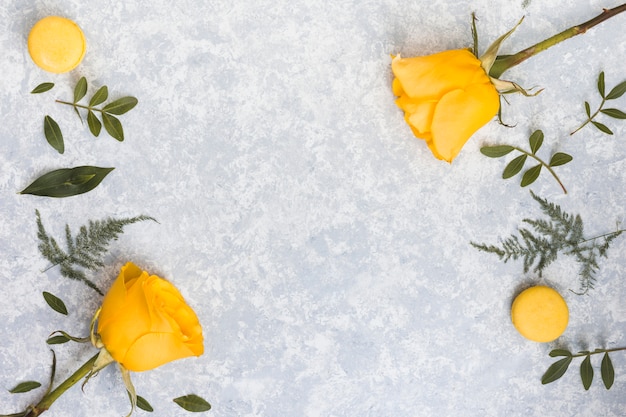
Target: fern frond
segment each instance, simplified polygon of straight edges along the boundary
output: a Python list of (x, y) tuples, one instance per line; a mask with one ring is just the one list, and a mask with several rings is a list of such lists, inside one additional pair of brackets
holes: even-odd
[(104, 266), (104, 257), (107, 253), (110, 242), (117, 239), (123, 232), (125, 226), (142, 221), (151, 220), (157, 222), (154, 218), (144, 215), (129, 218), (115, 219), (111, 218), (95, 221), (90, 220), (87, 226), (81, 226), (77, 235), (73, 237), (70, 227), (66, 225), (65, 230), (66, 250), (61, 249), (54, 238), (49, 235), (44, 227), (38, 210), (36, 210), (36, 218), (38, 230), (37, 234), (39, 241), (38, 248), (43, 257), (51, 263), (51, 267), (60, 266), (61, 275), (70, 279), (81, 281), (99, 293), (103, 294), (96, 284), (87, 278), (85, 270), (94, 271)]
[(607, 252), (611, 242), (625, 230), (618, 230), (614, 232), (588, 239), (584, 238), (582, 218), (578, 214), (574, 215), (564, 212), (561, 207), (538, 196), (531, 191), (532, 198), (539, 203), (541, 210), (549, 219), (525, 219), (521, 221), (532, 228), (518, 228), (518, 235), (512, 235), (501, 241), (501, 246), (474, 243), (470, 242), (474, 247), (482, 251), (497, 254), (502, 261), (522, 259), (525, 274), (532, 268), (540, 277), (544, 269), (557, 259), (559, 253), (572, 256), (580, 265), (580, 294), (584, 294), (594, 287), (596, 280), (596, 274), (599, 268), (598, 257), (607, 257)]

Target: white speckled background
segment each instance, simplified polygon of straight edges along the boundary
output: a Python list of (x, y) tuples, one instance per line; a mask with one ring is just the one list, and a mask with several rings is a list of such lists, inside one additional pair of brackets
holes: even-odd
[[(583, 100), (597, 106), (596, 78), (603, 69), (609, 88), (626, 78), (625, 13), (530, 60), (505, 74), (524, 86), (546, 88), (537, 98), (510, 96), (503, 117), (516, 128), (508, 129), (493, 121), (476, 133), (452, 165), (434, 159), (422, 141), (414, 139), (391, 95), (390, 54), (418, 55), (471, 46), (470, 13), (476, 11), (482, 50), (526, 15), (524, 23), (505, 44), (502, 52), (515, 52), (619, 4), (619, 0), (515, 0), (505, 5), (488, 0), (456, 1), (343, 0), (334, 2), (288, 0), (222, 1), (6, 0), (1, 4), (0, 151), (0, 283), (0, 413), (16, 413), (38, 399), (43, 389), (15, 396), (6, 392), (20, 380), (47, 380), (51, 355), (45, 340), (54, 329), (84, 336), (101, 298), (86, 286), (63, 279), (37, 252), (35, 208), (50, 231), (60, 237), (66, 222), (75, 229), (91, 219), (149, 214), (161, 222), (131, 225), (112, 247), (107, 268), (92, 278), (106, 289), (123, 263), (130, 260), (173, 281), (197, 311), (206, 334), (206, 354), (132, 376), (137, 389), (155, 408), (154, 416), (189, 416), (170, 399), (193, 392), (211, 401), (213, 416), (553, 416), (623, 416), (626, 412), (626, 353), (613, 354), (617, 380), (609, 392), (599, 381), (599, 358), (595, 357), (596, 379), (588, 392), (583, 391), (576, 364), (560, 381), (543, 387), (539, 378), (552, 362), (547, 353), (556, 346), (577, 350), (626, 346), (626, 239), (616, 239), (602, 265), (596, 290), (581, 298), (568, 291), (577, 288), (576, 264), (566, 258), (549, 269), (543, 281), (523, 272), (521, 263), (505, 264), (468, 246), (470, 240), (493, 242), (514, 232), (522, 217), (539, 217), (538, 207), (516, 180), (499, 179), (506, 161), (487, 159), (478, 152), (482, 144), (507, 142), (526, 147), (528, 134), (539, 128), (546, 132), (543, 155), (559, 150), (572, 154), (575, 161), (557, 169), (570, 194), (565, 195), (545, 172), (531, 189), (583, 217), (588, 235), (606, 233), (625, 223), (626, 123), (604, 118), (616, 134), (612, 138), (588, 127), (571, 138), (568, 133), (584, 119)], [(26, 46), (27, 33), (37, 20), (52, 13), (69, 17), (82, 26), (89, 45), (83, 64), (67, 75), (46, 74), (31, 62)], [(539, 282), (558, 288), (569, 304), (571, 316), (567, 332), (554, 343), (538, 344), (524, 340), (510, 324), (509, 309), (513, 297), (524, 287)], [(127, 139), (121, 144), (104, 134), (95, 140), (69, 108), (54, 103), (54, 98), (71, 99), (74, 83), (85, 75), (93, 88), (108, 84), (111, 96), (135, 95), (140, 105), (122, 117)], [(119, 372), (110, 366), (86, 386), (84, 393), (76, 386), (53, 405), (47, 416), (124, 416), (129, 408)], [(115, 166), (115, 170), (92, 192), (65, 200), (15, 194), (50, 169), (80, 165)], [(92, 355), (91, 346), (56, 345), (59, 381)], [(42, 119), (49, 113), (64, 130), (67, 151), (61, 156), (44, 141)], [(68, 318), (51, 312), (41, 297), (42, 290), (63, 297), (70, 311)], [(30, 90), (45, 80), (57, 83), (51, 92), (31, 96)], [(625, 97), (613, 106), (626, 110)]]

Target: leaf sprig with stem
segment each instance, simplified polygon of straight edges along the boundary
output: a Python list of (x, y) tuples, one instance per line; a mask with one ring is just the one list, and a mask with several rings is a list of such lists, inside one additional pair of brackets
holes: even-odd
[(541, 276), (544, 269), (557, 259), (559, 253), (573, 256), (580, 265), (579, 275), (580, 281), (580, 291), (575, 294), (585, 294), (594, 287), (596, 279), (595, 275), (599, 268), (599, 258), (606, 257), (611, 242), (626, 230), (623, 229), (590, 238), (585, 238), (583, 233), (583, 222), (580, 215), (573, 215), (562, 211), (561, 207), (537, 196), (531, 190), (531, 197), (540, 204), (542, 212), (550, 219), (523, 219), (532, 229), (522, 227), (518, 228), (519, 236), (512, 235), (501, 242), (501, 246), (482, 244), (470, 242), (477, 250), (497, 255), (505, 264), (508, 260), (523, 259), (523, 267), (525, 273), (532, 269)]
[(504, 156), (515, 150), (521, 153), (521, 154), (509, 162), (503, 171), (502, 178), (507, 179), (513, 177), (521, 171), (529, 156), (536, 160), (538, 164), (526, 170), (522, 177), (520, 185), (523, 187), (530, 185), (539, 177), (541, 170), (545, 167), (555, 179), (561, 187), (564, 193), (568, 193), (563, 184), (552, 168), (566, 164), (573, 159), (571, 155), (561, 152), (557, 152), (552, 155), (549, 162), (547, 163), (536, 155), (543, 143), (544, 135), (541, 130), (536, 130), (530, 135), (529, 139), (530, 151), (525, 150), (513, 145), (501, 145), (485, 146), (480, 149), (480, 152), (487, 157), (496, 158)]
[(550, 357), (564, 357), (551, 365), (543, 375), (541, 381), (543, 385), (556, 381), (565, 374), (574, 358), (581, 357), (586, 358), (581, 362), (580, 369), (580, 374), (582, 383), (585, 390), (589, 389), (592, 383), (594, 375), (594, 370), (591, 361), (591, 355), (604, 354), (602, 359), (600, 368), (602, 381), (606, 389), (610, 389), (614, 382), (615, 372), (609, 353), (613, 352), (626, 350), (626, 346), (621, 348), (605, 349), (596, 349), (592, 352), (588, 351), (582, 351), (575, 355), (567, 349), (554, 349), (549, 354)]
[(598, 91), (602, 99), (598, 108), (592, 115), (590, 103), (586, 101), (584, 103), (587, 119), (582, 125), (569, 134), (573, 135), (584, 127), (590, 123), (602, 132), (609, 135), (613, 135), (613, 132), (604, 124), (593, 120), (601, 113), (607, 116), (617, 119), (626, 119), (626, 113), (621, 110), (614, 108), (603, 108), (603, 107), (607, 101), (619, 98), (626, 92), (626, 80), (616, 85), (607, 95), (606, 93), (604, 72), (600, 72), (597, 83)]
[[(99, 88), (94, 94), (86, 105), (79, 102), (87, 95), (88, 85), (86, 77), (81, 77), (77, 83), (74, 89), (72, 102), (60, 100), (56, 100), (57, 103), (72, 106), (82, 123), (85, 123), (79, 109), (86, 110), (86, 119), (90, 132), (97, 138), (100, 134), (103, 126), (109, 135), (119, 141), (124, 141), (124, 130), (121, 122), (116, 116), (122, 115), (133, 109), (138, 103), (137, 98), (130, 96), (125, 96), (105, 104), (109, 96), (108, 89), (106, 85)], [(60, 153), (64, 154), (64, 141), (61, 129), (56, 121), (47, 114), (44, 118), (44, 134), (49, 144)], [(48, 91), (54, 87), (53, 83), (46, 82), (39, 85), (32, 90), (31, 94), (39, 94)], [(101, 121), (96, 114), (100, 114)]]

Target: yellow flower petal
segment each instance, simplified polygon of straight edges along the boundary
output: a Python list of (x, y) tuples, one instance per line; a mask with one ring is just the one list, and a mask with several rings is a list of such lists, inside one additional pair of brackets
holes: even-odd
[(411, 98), (428, 99), (438, 99), (441, 95), (453, 90), (465, 87), (476, 81), (477, 71), (487, 77), (481, 66), (481, 62), (467, 49), (446, 51), (426, 56), (407, 58), (396, 57), (392, 62), (392, 69), (404, 92)]
[(469, 86), (466, 90), (456, 90), (444, 95), (438, 104), (433, 119), (432, 125), (433, 147), (443, 160), (450, 162), (455, 158), (469, 138), (481, 127), (492, 119), (499, 109), (499, 96), (492, 85), (485, 85), (478, 84)]

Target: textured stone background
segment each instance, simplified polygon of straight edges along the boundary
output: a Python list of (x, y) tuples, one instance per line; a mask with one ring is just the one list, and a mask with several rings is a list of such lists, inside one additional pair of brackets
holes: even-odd
[[(468, 246), (470, 240), (492, 242), (515, 231), (522, 218), (541, 215), (528, 190), (499, 178), (506, 161), (489, 159), (478, 153), (482, 144), (507, 142), (525, 147), (532, 129), (545, 131), (544, 156), (560, 149), (576, 159), (557, 170), (569, 191), (566, 196), (545, 172), (531, 189), (583, 217), (588, 235), (606, 233), (625, 223), (626, 127), (623, 121), (605, 120), (617, 133), (610, 138), (589, 127), (571, 138), (568, 133), (584, 119), (583, 100), (597, 107), (596, 76), (604, 69), (608, 87), (624, 79), (626, 15), (619, 16), (522, 64), (505, 75), (524, 86), (546, 88), (538, 97), (510, 96), (503, 113), (512, 130), (493, 121), (476, 133), (452, 165), (434, 159), (422, 141), (413, 138), (391, 94), (390, 54), (418, 55), (471, 46), (470, 13), (476, 11), (482, 49), (526, 15), (526, 19), (502, 51), (512, 53), (619, 4), (619, 0), (518, 0), (509, 2), (440, 0), (429, 1), (361, 0), (328, 2), (277, 0), (234, 1), (154, 0), (148, 1), (6, 0), (1, 4), (0, 151), (0, 279), (3, 285), (0, 306), (0, 413), (17, 412), (38, 399), (43, 389), (13, 396), (6, 391), (22, 380), (47, 380), (51, 355), (45, 340), (56, 328), (84, 336), (101, 298), (86, 286), (63, 279), (37, 252), (35, 208), (51, 232), (62, 237), (65, 222), (76, 228), (92, 219), (149, 214), (160, 222), (131, 225), (112, 248), (107, 267), (91, 277), (106, 289), (121, 265), (130, 260), (173, 281), (198, 313), (206, 335), (206, 354), (132, 376), (138, 392), (152, 402), (157, 416), (189, 416), (170, 400), (193, 391), (212, 402), (214, 416), (623, 416), (626, 408), (626, 354), (615, 353), (616, 385), (606, 392), (599, 379), (599, 358), (594, 359), (597, 378), (588, 393), (581, 386), (576, 364), (559, 382), (542, 387), (540, 377), (550, 363), (549, 350), (626, 346), (625, 238), (616, 240), (601, 268), (597, 288), (584, 298), (569, 291), (578, 289), (576, 264), (566, 257), (548, 270), (543, 280), (523, 272), (521, 263), (505, 264)], [(569, 302), (571, 321), (566, 333), (554, 343), (538, 344), (524, 340), (510, 324), (509, 309), (515, 293), (535, 282), (555, 286)], [(88, 39), (88, 53), (79, 68), (63, 76), (45, 73), (31, 62), (26, 46), (27, 33), (37, 20), (53, 13), (74, 19)], [(93, 88), (108, 84), (111, 96), (135, 95), (140, 105), (122, 117), (127, 139), (121, 144), (104, 134), (95, 140), (69, 108), (54, 103), (54, 98), (71, 99), (74, 83), (85, 75)], [(46, 416), (124, 416), (129, 410), (119, 371), (110, 366), (84, 388), (71, 389)], [(51, 169), (82, 165), (115, 166), (115, 170), (92, 192), (65, 200), (15, 194), (39, 175)], [(91, 346), (57, 345), (59, 381), (92, 355)], [(66, 154), (59, 155), (45, 142), (41, 120), (49, 113), (65, 132)], [(60, 295), (71, 310), (68, 318), (54, 313), (43, 303), (42, 290)], [(44, 80), (57, 83), (53, 91), (35, 96), (28, 92)], [(626, 107), (624, 97), (613, 107)]]

